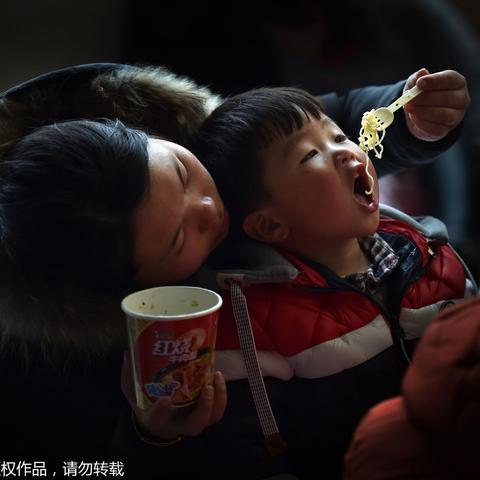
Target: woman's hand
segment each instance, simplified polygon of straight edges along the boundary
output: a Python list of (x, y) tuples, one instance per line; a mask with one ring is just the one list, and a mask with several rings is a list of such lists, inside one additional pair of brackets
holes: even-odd
[(421, 94), (404, 106), (409, 131), (417, 138), (428, 141), (437, 141), (444, 137), (452, 130), (460, 124), (470, 103), (470, 97), (465, 77), (453, 70), (447, 70), (431, 74), (424, 67), (410, 76), (407, 81), (404, 90), (412, 88), (416, 84), (422, 90)]
[(174, 416), (175, 409), (171, 408), (171, 397), (161, 397), (147, 410), (141, 410), (136, 404), (135, 391), (132, 371), (128, 355), (125, 354), (122, 369), (122, 376), (121, 380), (122, 390), (128, 401), (135, 415), (138, 425), (143, 432), (164, 441), (175, 439), (179, 436), (197, 436), (207, 427), (219, 421), (223, 416), (226, 407), (227, 399), (226, 385), (222, 373), (217, 371), (214, 376), (214, 384), (204, 387), (194, 409), (185, 416)]

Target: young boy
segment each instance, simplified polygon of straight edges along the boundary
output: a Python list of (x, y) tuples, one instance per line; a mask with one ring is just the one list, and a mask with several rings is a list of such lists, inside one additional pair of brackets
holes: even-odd
[[(364, 152), (324, 113), (320, 104), (306, 92), (291, 88), (257, 89), (231, 98), (213, 112), (202, 128), (193, 149), (213, 176), (232, 219), (232, 237), (223, 250), (211, 259), (211, 265), (220, 271), (218, 278), (224, 283), (234, 280), (240, 283), (246, 300), (260, 367), (280, 432), (289, 445), (287, 452), (290, 471), (302, 477), (312, 470), (328, 478), (338, 478), (343, 453), (355, 425), (368, 407), (398, 392), (403, 371), (414, 343), (435, 313), (465, 295), (465, 270), (450, 247), (432, 242), (407, 223), (390, 219), (380, 219), (378, 185), (375, 171)], [(217, 344), (217, 365), (229, 382), (246, 378), (245, 351), (240, 352), (234, 313), (229, 295), (225, 294), (225, 307), (221, 312)], [(251, 434), (258, 437), (258, 430), (252, 427)]]

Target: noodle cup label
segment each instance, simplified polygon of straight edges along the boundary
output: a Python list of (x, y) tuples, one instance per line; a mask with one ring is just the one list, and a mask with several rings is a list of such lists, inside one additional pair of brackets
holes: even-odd
[(213, 382), (215, 355), (215, 345), (219, 310), (222, 304), (222, 299), (217, 293), (203, 288), (180, 286), (165, 286), (136, 292), (123, 299), (121, 306), (126, 316), (137, 403), (140, 409), (146, 409), (161, 396), (171, 396), (173, 407), (182, 407), (194, 403), (204, 386)]

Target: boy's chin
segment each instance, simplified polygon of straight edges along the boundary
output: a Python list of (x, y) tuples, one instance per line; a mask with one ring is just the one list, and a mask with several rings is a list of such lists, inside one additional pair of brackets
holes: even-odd
[(375, 233), (378, 230), (380, 221), (379, 222), (379, 218), (369, 230), (368, 228), (368, 233), (365, 235), (371, 235)]
[(370, 235), (371, 235), (377, 231), (379, 227), (380, 221), (380, 216), (377, 210), (376, 214), (371, 215), (367, 222), (365, 222), (359, 232), (358, 237), (364, 237)]

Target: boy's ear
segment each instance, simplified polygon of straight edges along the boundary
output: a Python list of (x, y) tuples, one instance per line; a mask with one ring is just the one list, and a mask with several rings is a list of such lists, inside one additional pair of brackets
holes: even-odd
[(277, 243), (282, 241), (289, 235), (289, 230), (287, 226), (268, 211), (264, 209), (259, 209), (247, 215), (243, 222), (243, 228), (245, 232), (250, 238), (267, 243)]

